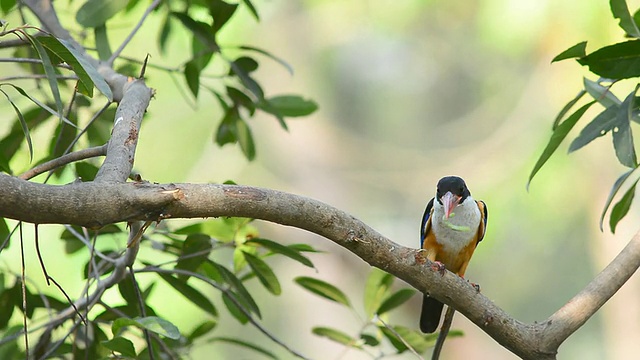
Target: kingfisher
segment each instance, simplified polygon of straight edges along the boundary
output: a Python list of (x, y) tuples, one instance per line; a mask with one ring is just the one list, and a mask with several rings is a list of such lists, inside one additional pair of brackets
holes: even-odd
[[(433, 262), (444, 271), (445, 268), (463, 278), (467, 267), (477, 245), (484, 238), (488, 217), (487, 208), (484, 202), (474, 200), (464, 180), (456, 176), (448, 176), (439, 180), (437, 185), (436, 196), (429, 201), (422, 219), (420, 234), (421, 247), (425, 258)], [(425, 294), (423, 298), (420, 321), (420, 330), (425, 333), (433, 333), (439, 325), (443, 307), (443, 303)]]

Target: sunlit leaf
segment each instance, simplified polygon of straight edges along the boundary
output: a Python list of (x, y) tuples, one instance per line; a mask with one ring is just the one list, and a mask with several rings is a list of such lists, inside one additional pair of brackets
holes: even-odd
[[(198, 268), (208, 257), (212, 248), (211, 240), (209, 236), (204, 234), (197, 233), (188, 235), (183, 244), (180, 255), (176, 264), (175, 268), (195, 272)], [(183, 275), (177, 277), (186, 280), (189, 276)]]
[(610, 0), (610, 5), (614, 18), (619, 19), (619, 25), (630, 37), (640, 38), (640, 31), (631, 14), (629, 10), (627, 5), (626, 0)]
[(217, 321), (215, 321), (207, 320), (196, 327), (187, 338), (191, 341), (193, 341), (198, 338), (208, 334), (217, 326)]
[(260, 281), (266, 289), (270, 292), (275, 295), (281, 295), (281, 287), (279, 282), (275, 274), (271, 268), (261, 259), (256, 256), (246, 252), (243, 252), (245, 258), (247, 262)]
[(361, 346), (357, 340), (345, 333), (339, 330), (331, 328), (325, 327), (313, 327), (312, 332), (316, 335), (321, 336), (344, 345), (359, 348), (361, 348)]
[(604, 47), (578, 60), (580, 64), (588, 66), (590, 71), (602, 77), (609, 79), (625, 79), (640, 76), (640, 40), (632, 40)]
[(43, 46), (40, 39), (30, 35), (25, 32), (24, 35), (36, 50), (37, 53), (42, 62), (43, 66), (56, 106), (56, 114), (62, 122), (63, 116), (63, 109), (60, 92), (57, 81), (57, 74), (55, 69), (47, 52)]
[(394, 281), (393, 275), (377, 268), (372, 268), (365, 284), (363, 300), (364, 298), (364, 306), (365, 312), (368, 318), (372, 318), (382, 303), (383, 299), (388, 296), (390, 288)]
[(586, 56), (586, 46), (587, 42), (583, 41), (573, 46), (562, 52), (552, 59), (552, 63), (555, 62), (567, 59), (576, 58), (580, 58)]
[(612, 233), (615, 233), (616, 226), (620, 220), (626, 216), (634, 199), (635, 191), (638, 180), (630, 187), (617, 204), (615, 204), (611, 212), (610, 217), (610, 226)]
[(350, 307), (350, 302), (347, 297), (343, 292), (333, 285), (321, 280), (309, 277), (303, 277), (296, 277), (294, 281), (304, 288), (316, 294), (325, 298), (342, 304)]
[[(305, 99), (297, 95), (281, 95), (279, 96), (274, 96), (259, 103), (261, 109), (267, 112), (275, 115), (279, 115), (287, 117), (300, 117), (310, 115), (318, 109), (318, 105), (314, 101)], [(266, 102), (270, 106), (264, 106)]]
[(245, 304), (248, 310), (254, 313), (259, 317), (261, 317), (260, 309), (255, 301), (251, 295), (243, 284), (235, 275), (222, 265), (216, 263), (212, 263), (214, 266), (222, 276), (225, 282), (231, 286), (232, 288), (236, 290), (236, 295), (238, 300)]
[[(421, 353), (434, 346), (438, 336), (438, 334), (422, 334), (420, 331), (411, 329), (401, 326), (392, 326), (393, 331), (381, 325), (379, 328), (385, 336), (397, 350), (397, 353), (402, 353), (408, 349), (405, 342), (411, 346), (416, 352)], [(451, 330), (447, 337), (456, 337), (462, 335), (462, 331)]]
[(260, 19), (259, 15), (251, 0), (242, 0), (243, 3), (247, 6), (250, 11), (251, 14), (253, 15), (255, 19), (259, 21)]
[(595, 104), (594, 100), (578, 109), (555, 129), (548, 143), (533, 169), (529, 177), (527, 188), (528, 188), (533, 178), (559, 146), (577, 122), (591, 105)]
[(145, 328), (150, 331), (154, 332), (158, 334), (175, 340), (180, 338), (180, 333), (178, 329), (175, 325), (168, 321), (162, 318), (154, 316), (150, 316), (142, 318), (135, 319)]
[(213, 30), (215, 34), (225, 25), (235, 12), (239, 4), (230, 4), (224, 1), (218, 0), (208, 2), (209, 12), (213, 20)]
[(240, 300), (236, 293), (232, 291), (228, 293), (222, 293), (222, 298), (225, 305), (230, 314), (238, 321), (242, 324), (248, 323), (249, 319), (243, 310), (240, 308), (241, 304), (238, 304), (231, 299), (232, 295), (236, 300)]
[(596, 82), (590, 80), (586, 78), (583, 78), (584, 88), (592, 97), (606, 108), (610, 107), (614, 105), (618, 105), (622, 102), (611, 92), (610, 87), (604, 86)]

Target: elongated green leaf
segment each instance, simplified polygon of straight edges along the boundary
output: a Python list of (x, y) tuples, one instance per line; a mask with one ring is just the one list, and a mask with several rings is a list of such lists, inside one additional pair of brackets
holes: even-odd
[(246, 304), (248, 310), (254, 313), (259, 317), (261, 317), (260, 309), (255, 301), (251, 295), (241, 281), (230, 271), (225, 267), (219, 264), (211, 262), (221, 275), (226, 283), (236, 290), (236, 295), (238, 300)]
[(570, 101), (563, 107), (554, 120), (552, 127), (552, 130), (555, 130), (561, 121), (567, 113), (582, 97), (587, 92), (585, 90), (581, 90), (576, 96), (575, 98)]
[(164, 18), (161, 26), (161, 30), (158, 37), (158, 45), (160, 49), (162, 54), (166, 54), (167, 48), (167, 43), (170, 35), (172, 31), (172, 25), (170, 19), (172, 14), (168, 13)]
[(617, 113), (616, 124), (616, 128), (613, 129), (613, 143), (616, 155), (620, 163), (625, 166), (632, 168), (637, 167), (637, 158), (634, 146), (632, 133), (630, 125), (632, 114), (632, 109), (636, 93), (640, 85), (640, 83), (627, 97), (620, 106)]
[(220, 337), (215, 337), (208, 340), (209, 343), (216, 342), (222, 342), (237, 345), (244, 348), (257, 352), (269, 358), (274, 359), (278, 358), (271, 352), (255, 344), (234, 338)]
[(620, 189), (623, 183), (631, 176), (634, 171), (639, 168), (629, 170), (620, 176), (616, 181), (613, 186), (605, 203), (605, 205), (601, 214), (600, 221), (600, 230), (603, 231), (603, 227), (605, 215), (614, 198)]
[(336, 329), (325, 327), (313, 327), (312, 332), (316, 335), (321, 336), (344, 345), (353, 347), (358, 348), (362, 347), (356, 339), (341, 331)]
[(265, 239), (259, 238), (254, 238), (250, 240), (245, 244), (254, 244), (259, 245), (268, 249), (272, 252), (280, 254), (288, 257), (299, 262), (304, 265), (313, 268), (314, 266), (312, 262), (306, 257), (296, 250), (273, 241)]
[(582, 58), (578, 59), (578, 62), (583, 65), (588, 66), (590, 71), (602, 77), (609, 79), (625, 79), (640, 76), (640, 40), (633, 40), (604, 47)]
[[(249, 319), (245, 313), (240, 307), (242, 304), (240, 300), (241, 298), (236, 292), (231, 291), (222, 293), (223, 302), (227, 308), (230, 314), (238, 321), (242, 324), (248, 323)], [(232, 300), (232, 297), (237, 300), (238, 304)], [(250, 312), (246, 307), (245, 310), (246, 312)]]
[(6, 98), (13, 108), (17, 116), (26, 140), (28, 146), (30, 158), (30, 162), (33, 161), (33, 147), (29, 129), (26, 121), (21, 112), (9, 96), (4, 90), (0, 89), (0, 91), (4, 94)]
[(610, 131), (616, 126), (618, 110), (619, 110), (619, 105), (613, 105), (606, 109), (598, 115), (588, 124), (582, 129), (579, 135), (571, 144), (568, 151), (571, 152), (578, 150), (592, 141), (597, 138), (603, 136)]
[[(259, 104), (260, 108), (269, 113), (286, 117), (300, 117), (310, 115), (318, 109), (318, 105), (314, 101), (305, 99), (297, 95), (280, 95), (265, 100)], [(266, 101), (270, 106), (264, 106)]]
[(110, 340), (101, 342), (101, 345), (112, 351), (117, 352), (124, 356), (134, 358), (136, 357), (136, 352), (133, 343), (129, 340), (123, 337), (117, 336)]
[(162, 318), (154, 316), (147, 316), (149, 317), (139, 318), (136, 319), (142, 326), (148, 330), (156, 333), (163, 336), (176, 340), (180, 338), (180, 333), (178, 329), (175, 325), (168, 321)]
[(618, 105), (622, 102), (610, 91), (610, 87), (603, 86), (597, 82), (592, 81), (586, 78), (583, 78), (584, 88), (592, 97), (606, 108), (614, 105)]
[[(55, 116), (61, 115), (44, 103), (41, 102), (37, 99), (31, 96), (21, 88), (13, 84), (9, 83), (5, 83), (4, 85), (13, 87), (17, 91), (22, 95), (44, 110)], [(77, 125), (76, 125), (65, 117), (62, 115), (62, 121), (72, 126), (77, 128)]]
[(201, 70), (198, 65), (196, 60), (191, 60), (185, 64), (184, 70), (184, 74), (186, 82), (191, 92), (197, 100), (200, 84), (200, 74)]
[(268, 291), (275, 295), (281, 295), (281, 287), (279, 282), (275, 274), (269, 266), (261, 259), (256, 256), (249, 253), (243, 251), (243, 254), (247, 262), (260, 281), (265, 287)]
[(292, 66), (282, 59), (276, 56), (265, 50), (256, 47), (243, 45), (245, 46), (240, 46), (239, 48), (243, 50), (253, 51), (266, 56), (279, 63), (292, 75), (294, 74), (294, 70), (293, 70)]
[(217, 326), (217, 321), (213, 321), (209, 320), (202, 323), (195, 328), (187, 338), (191, 341), (193, 341), (198, 338), (208, 334), (210, 332)]
[(251, 161), (255, 159), (256, 153), (255, 145), (251, 131), (248, 125), (243, 119), (239, 117), (235, 123), (235, 135), (243, 153), (248, 160)]
[(610, 217), (610, 226), (612, 233), (615, 233), (616, 226), (620, 220), (626, 216), (634, 199), (635, 191), (638, 180), (627, 190), (627, 191), (617, 204), (615, 204), (611, 212)]
[(111, 18), (126, 7), (130, 0), (112, 0), (108, 1), (100, 0), (88, 0), (78, 10), (76, 14), (76, 21), (83, 26), (88, 28), (102, 26)]
[(381, 305), (376, 312), (379, 316), (403, 304), (411, 298), (416, 292), (414, 289), (404, 288), (406, 289), (401, 289), (396, 292), (384, 301)]
[[(211, 238), (207, 235), (199, 233), (191, 234), (184, 241), (178, 261), (175, 267), (177, 269), (182, 269), (194, 272), (208, 257), (212, 249)], [(181, 279), (185, 280), (189, 277), (185, 276), (179, 276)]]
[(171, 15), (179, 20), (187, 29), (191, 31), (196, 38), (204, 45), (209, 49), (214, 51), (218, 51), (219, 49), (215, 39), (213, 28), (209, 25), (205, 23), (197, 21), (191, 18), (188, 14), (184, 13), (176, 12), (172, 12)]
[[(408, 350), (407, 346), (398, 337), (400, 337), (413, 348), (416, 352), (421, 353), (434, 346), (438, 336), (438, 334), (423, 334), (416, 330), (414, 330), (401, 326), (393, 326), (393, 331), (383, 326), (378, 327), (396, 349), (398, 354)], [(451, 330), (446, 338), (462, 336), (463, 334), (461, 331)]]
[(60, 93), (57, 81), (57, 74), (55, 69), (47, 52), (38, 38), (30, 35), (26, 33), (23, 33), (28, 40), (36, 50), (37, 53), (42, 62), (45, 74), (49, 83), (50, 88), (56, 105), (56, 115), (60, 118), (61, 122), (63, 118), (63, 107)]
[(236, 123), (240, 117), (236, 107), (227, 109), (223, 118), (218, 127), (215, 138), (216, 143), (220, 146), (224, 146), (225, 144), (237, 142), (236, 129)]
[(94, 28), (94, 36), (99, 59), (103, 61), (107, 61), (111, 56), (112, 52), (108, 37), (107, 30), (105, 25), (101, 25)]
[(3, 14), (7, 14), (16, 4), (16, 0), (1, 0), (0, 3), (0, 10), (2, 10)]
[(368, 318), (372, 318), (382, 303), (383, 299), (389, 295), (389, 290), (394, 281), (394, 277), (386, 272), (377, 268), (372, 268), (365, 284), (364, 293), (364, 297), (363, 295), (365, 313)]
[(249, 9), (251, 14), (253, 15), (255, 19), (259, 21), (260, 19), (259, 15), (251, 0), (242, 0), (242, 1), (245, 5)]
[(309, 277), (297, 277), (294, 281), (304, 288), (318, 295), (330, 300), (340, 303), (349, 307), (351, 306), (348, 298), (343, 292), (333, 285), (321, 280)]
[(194, 288), (188, 284), (184, 281), (178, 279), (168, 274), (158, 273), (159, 276), (180, 293), (187, 299), (197, 306), (203, 310), (216, 317), (219, 315), (215, 307), (207, 297), (203, 295), (200, 291)]
[(630, 37), (640, 38), (640, 31), (637, 26), (629, 10), (627, 5), (626, 0), (610, 0), (610, 4), (611, 10), (615, 18), (619, 20), (619, 25)]
[(534, 167), (529, 177), (527, 188), (528, 188), (533, 178), (559, 146), (564, 139), (589, 107), (595, 103), (595, 100), (589, 103), (584, 105), (576, 111), (557, 127), (553, 133), (549, 142)]
[(576, 58), (580, 58), (586, 56), (586, 46), (587, 42), (583, 41), (573, 46), (562, 52), (552, 59), (552, 63), (555, 62), (567, 59)]

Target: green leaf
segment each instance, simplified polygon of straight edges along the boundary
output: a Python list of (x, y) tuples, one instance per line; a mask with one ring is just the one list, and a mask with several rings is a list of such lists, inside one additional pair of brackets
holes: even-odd
[(185, 79), (188, 86), (191, 92), (197, 99), (200, 85), (200, 74), (201, 70), (196, 60), (191, 60), (185, 64), (184, 73)]
[(23, 132), (26, 141), (28, 146), (30, 158), (29, 159), (30, 162), (33, 161), (33, 146), (28, 125), (25, 119), (19, 109), (12, 100), (9, 96), (4, 90), (0, 89), (0, 90), (5, 96), (14, 110), (17, 116)]
[(158, 45), (160, 49), (162, 54), (166, 54), (167, 48), (167, 43), (172, 30), (171, 20), (170, 22), (171, 15), (169, 12), (164, 18), (159, 34), (158, 41)]
[(312, 332), (316, 335), (327, 338), (331, 340), (347, 346), (358, 348), (362, 347), (356, 339), (341, 331), (336, 329), (325, 327), (313, 327)]
[(411, 298), (416, 292), (414, 289), (405, 288), (399, 290), (384, 301), (381, 305), (376, 312), (379, 316), (403, 304)]
[(615, 233), (616, 226), (620, 220), (626, 216), (629, 210), (634, 198), (635, 190), (638, 180), (627, 190), (627, 191), (617, 204), (615, 204), (611, 212), (610, 217), (610, 226), (612, 233)]
[(226, 2), (218, 0), (208, 2), (209, 12), (213, 20), (213, 28), (215, 34), (225, 25), (235, 12), (239, 4), (230, 4)]
[(7, 14), (16, 4), (16, 0), (0, 0), (0, 9), (2, 10), (3, 14)]
[(233, 87), (227, 86), (226, 89), (228, 97), (231, 99), (236, 106), (243, 106), (248, 110), (250, 115), (253, 115), (255, 111), (255, 105), (251, 98), (241, 91)]
[(187, 299), (197, 306), (217, 318), (218, 314), (216, 309), (209, 299), (205, 296), (198, 290), (186, 283), (187, 282), (176, 278), (168, 274), (158, 273), (159, 276), (180, 293)]
[(549, 141), (542, 154), (535, 165), (529, 177), (527, 188), (528, 188), (533, 178), (540, 169), (546, 162), (559, 146), (564, 139), (589, 107), (595, 103), (594, 100), (578, 109), (555, 129)]
[(633, 40), (604, 47), (582, 58), (578, 59), (578, 62), (583, 65), (588, 66), (590, 71), (602, 77), (615, 80), (620, 79), (625, 79), (640, 76), (640, 40)]
[[(237, 60), (230, 63), (231, 68), (230, 73), (235, 74), (240, 80), (245, 87), (259, 100), (264, 99), (264, 92), (260, 86), (249, 74), (249, 72), (254, 71), (257, 67), (257, 62), (253, 61), (246, 60), (238, 61), (244, 58), (241, 58)], [(251, 58), (243, 57), (246, 59), (250, 59)]]
[(393, 275), (377, 268), (372, 268), (365, 284), (364, 293), (364, 305), (365, 313), (368, 318), (372, 318), (382, 303), (383, 299), (388, 296), (390, 288), (394, 281)]
[(129, 340), (122, 337), (118, 336), (110, 340), (101, 342), (101, 345), (112, 351), (117, 352), (124, 356), (134, 358), (136, 357), (136, 352), (133, 343)]
[(279, 63), (280, 63), (292, 76), (294, 72), (292, 66), (282, 59), (272, 54), (265, 50), (256, 47), (243, 45), (243, 46), (238, 47), (243, 50), (253, 51), (266, 56)]
[(211, 262), (214, 266), (222, 276), (225, 282), (231, 286), (232, 288), (236, 290), (235, 294), (238, 301), (246, 305), (246, 308), (251, 312), (255, 313), (259, 317), (261, 317), (261, 313), (257, 304), (251, 295), (243, 284), (233, 273), (223, 266), (214, 262)]
[(225, 113), (225, 115), (219, 125), (217, 130), (215, 139), (216, 143), (220, 146), (224, 146), (225, 144), (237, 142), (236, 132), (235, 127), (236, 127), (235, 123), (239, 120), (239, 114), (237, 108), (233, 107), (228, 109)]
[(630, 13), (627, 5), (626, 0), (610, 0), (610, 5), (614, 18), (619, 19), (619, 25), (630, 37), (640, 38), (640, 31), (637, 26), (633, 18)]
[(619, 109), (619, 105), (613, 105), (603, 111), (598, 115), (588, 124), (583, 128), (578, 136), (571, 144), (568, 151), (571, 153), (581, 148), (597, 138), (603, 136), (615, 127), (617, 120), (617, 114)]
[(57, 81), (57, 74), (55, 69), (47, 52), (43, 46), (40, 39), (23, 32), (23, 33), (28, 40), (36, 50), (40, 59), (41, 59), (46, 76), (49, 83), (50, 88), (55, 101), (56, 107), (56, 115), (60, 118), (61, 122), (63, 118), (63, 108), (59, 89)]
[(313, 268), (314, 266), (312, 262), (306, 257), (296, 250), (273, 241), (265, 239), (259, 238), (253, 238), (245, 244), (255, 244), (266, 248), (270, 250), (271, 252), (280, 254), (288, 257), (299, 262), (304, 265)]
[(126, 7), (129, 1), (130, 0), (112, 0), (108, 1), (100, 0), (88, 0), (78, 10), (76, 14), (76, 21), (83, 26), (87, 28), (94, 27), (98, 27), (103, 25), (111, 18)]
[[(314, 101), (305, 99), (300, 96), (294, 95), (282, 95), (263, 100), (263, 102), (259, 103), (261, 109), (271, 114), (287, 117), (298, 117), (310, 115), (318, 109), (318, 105)], [(264, 106), (265, 102), (270, 106)]]
[(244, 251), (243, 252), (244, 258), (265, 288), (270, 292), (275, 295), (281, 295), (281, 287), (279, 282), (275, 274), (271, 268), (261, 259), (256, 256)]
[(255, 160), (256, 152), (255, 145), (251, 131), (248, 125), (242, 118), (238, 117), (235, 123), (235, 128), (234, 130), (236, 138), (246, 158), (250, 161)]
[(236, 69), (240, 69), (244, 73), (248, 74), (257, 70), (259, 66), (258, 62), (252, 58), (247, 56), (243, 56), (238, 58), (231, 63), (232, 69), (230, 69), (229, 75), (233, 75), (235, 70)]
[(580, 58), (586, 56), (586, 46), (587, 42), (583, 41), (573, 46), (562, 52), (552, 59), (551, 63), (567, 59), (576, 58)]
[(603, 86), (597, 82), (592, 81), (586, 78), (583, 78), (584, 86), (585, 90), (597, 101), (606, 108), (607, 108), (613, 105), (618, 105), (622, 102), (610, 91), (610, 87)]
[(98, 167), (86, 161), (76, 162), (75, 165), (76, 175), (83, 181), (93, 181), (99, 170)]
[(325, 298), (339, 303), (350, 307), (350, 302), (344, 293), (336, 287), (324, 281), (317, 279), (309, 277), (297, 277), (294, 281), (304, 288), (316, 294)]
[(552, 130), (555, 130), (561, 121), (567, 113), (582, 97), (586, 92), (585, 90), (581, 90), (577, 95), (575, 98), (570, 101), (563, 107), (554, 120), (552, 127)]
[(101, 25), (94, 28), (94, 36), (99, 59), (103, 61), (107, 61), (111, 57), (112, 53), (108, 37), (107, 30), (105, 25)]
[(195, 328), (187, 338), (191, 341), (193, 341), (198, 338), (208, 334), (211, 331), (217, 326), (217, 321), (210, 321), (210, 320), (202, 323)]
[(92, 98), (93, 94), (93, 85), (112, 102), (113, 96), (109, 86), (93, 65), (87, 61), (83, 54), (77, 51), (72, 44), (65, 40), (56, 38), (51, 36), (46, 36), (38, 38), (41, 42), (43, 46), (59, 57), (70, 66), (79, 78), (78, 87), (78, 91)]
[(632, 168), (638, 167), (637, 160), (630, 123), (632, 116), (633, 105), (636, 93), (640, 87), (639, 83), (634, 90), (630, 93), (620, 106), (617, 113), (616, 126), (613, 130), (613, 143), (616, 155), (620, 163), (625, 166)]
[(361, 332), (360, 337), (364, 342), (364, 344), (371, 346), (377, 346), (381, 343), (380, 342), (377, 337), (369, 334), (363, 333), (362, 334)]
[(177, 327), (173, 324), (165, 319), (153, 316), (147, 316), (149, 317), (139, 318), (136, 319), (142, 326), (148, 330), (156, 333), (163, 336), (176, 340), (180, 338), (180, 333)]
[(623, 183), (631, 176), (634, 171), (639, 168), (629, 170), (619, 177), (614, 184), (605, 203), (605, 205), (601, 214), (600, 221), (600, 230), (603, 231), (603, 225), (606, 212), (611, 204), (615, 196), (620, 189)]
[[(232, 291), (227, 292), (223, 292), (222, 295), (223, 302), (227, 308), (230, 314), (238, 321), (242, 324), (248, 323), (249, 319), (245, 313), (239, 306), (240, 305), (233, 301), (231, 297), (235, 298), (240, 303), (238, 294)], [(248, 309), (244, 308), (246, 309), (248, 313)]]
[[(27, 98), (35, 104), (52, 115), (56, 116), (60, 118), (61, 115), (44, 103), (41, 102), (37, 99), (31, 96), (23, 89), (11, 83), (6, 83), (3, 85), (11, 86), (23, 96)], [(62, 121), (72, 126), (76, 127), (77, 126), (63, 116), (62, 117)]]
[[(176, 264), (175, 268), (195, 272), (204, 261), (206, 261), (212, 249), (211, 238), (207, 235), (198, 233), (188, 235), (183, 244), (180, 255)], [(183, 275), (178, 277), (184, 280), (186, 280), (189, 276)]]
[(252, 350), (272, 359), (278, 359), (274, 354), (259, 346), (254, 344), (237, 339), (233, 338), (219, 337), (215, 337), (208, 340), (209, 343), (214, 342), (223, 342), (240, 346), (250, 350)]
[[(396, 349), (398, 354), (405, 352), (408, 349), (404, 342), (408, 343), (416, 352), (421, 353), (434, 346), (438, 336), (438, 334), (423, 334), (419, 331), (410, 329), (402, 326), (392, 326), (393, 331), (386, 327), (380, 326), (379, 328), (383, 334), (391, 343)], [(449, 332), (448, 337), (462, 336), (462, 332), (453, 330)], [(405, 341), (403, 342), (399, 339), (401, 338)]]
[(218, 51), (219, 49), (215, 39), (213, 28), (209, 25), (205, 23), (197, 21), (191, 18), (188, 14), (184, 13), (175, 12), (171, 12), (171, 15), (179, 20), (187, 29), (191, 31), (196, 38), (204, 45), (209, 49), (213, 51)]
[(258, 22), (260, 20), (259, 15), (256, 9), (253, 4), (250, 0), (242, 0), (246, 7), (247, 6), (251, 13)]

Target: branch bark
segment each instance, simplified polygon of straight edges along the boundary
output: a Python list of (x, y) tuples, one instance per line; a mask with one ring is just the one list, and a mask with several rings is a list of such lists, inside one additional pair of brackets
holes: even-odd
[(272, 190), (246, 186), (205, 184), (96, 183), (76, 183), (60, 186), (36, 184), (0, 173), (0, 187), (5, 194), (0, 199), (0, 216), (35, 223), (65, 223), (94, 227), (122, 221), (157, 221), (169, 218), (194, 218), (228, 216), (254, 218), (307, 230), (327, 238), (344, 247), (371, 265), (382, 269), (402, 279), (420, 291), (427, 293), (463, 314), (503, 346), (525, 359), (554, 359), (560, 344), (592, 315), (640, 267), (640, 233), (633, 238), (628, 246), (601, 274), (570, 302), (546, 320), (531, 324), (522, 323), (509, 315), (463, 279), (449, 272), (442, 276), (431, 268), (417, 250), (405, 247), (393, 242), (351, 215), (319, 201), (292, 194)]

